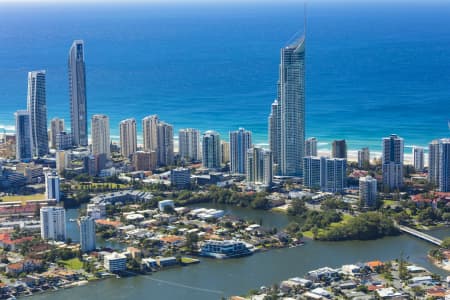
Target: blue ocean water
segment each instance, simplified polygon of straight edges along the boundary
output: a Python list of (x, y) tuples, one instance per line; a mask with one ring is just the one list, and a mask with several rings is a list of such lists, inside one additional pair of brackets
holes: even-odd
[[(267, 119), (271, 103), (275, 97), (280, 48), (297, 32), (303, 30), (303, 4), (281, 4), (275, 1), (263, 4), (182, 4), (98, 5), (0, 4), (0, 127), (10, 128), (14, 123), (13, 112), (26, 107), (27, 70), (47, 69), (48, 118), (63, 117), (69, 125), (67, 54), (73, 39), (84, 39), (87, 68), (88, 114), (104, 113), (110, 116), (112, 136), (118, 136), (118, 121), (133, 116), (139, 120), (146, 115), (155, 113), (178, 129), (188, 127), (217, 130), (227, 139), (228, 131), (243, 127), (253, 131), (255, 143), (267, 143)], [(367, 146), (376, 151), (380, 149), (381, 137), (394, 133), (404, 137), (406, 145), (426, 145), (431, 139), (449, 136), (447, 122), (450, 118), (450, 4), (443, 1), (430, 3), (336, 4), (308, 3), (307, 48), (307, 136), (316, 136), (326, 149), (331, 139), (346, 138), (351, 149)]]

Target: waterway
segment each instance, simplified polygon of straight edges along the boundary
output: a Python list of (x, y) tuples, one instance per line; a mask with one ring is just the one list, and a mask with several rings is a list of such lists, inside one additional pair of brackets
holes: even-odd
[[(426, 242), (407, 235), (395, 236), (372, 241), (324, 242), (319, 242), (308, 240), (304, 246), (293, 248), (279, 249), (255, 254), (244, 258), (225, 260), (203, 259), (201, 264), (158, 272), (152, 275), (117, 279), (110, 279), (93, 283), (82, 287), (33, 296), (33, 299), (44, 299), (48, 300), (59, 299), (71, 300), (80, 299), (90, 300), (105, 299), (214, 299), (239, 294), (244, 294), (250, 290), (265, 285), (269, 285), (294, 276), (303, 276), (307, 271), (324, 266), (338, 267), (343, 264), (376, 260), (388, 260), (398, 258), (402, 255), (411, 261), (421, 265), (433, 272), (443, 275), (450, 275), (432, 265), (425, 254), (434, 246)], [(262, 222), (263, 226), (272, 227), (283, 227), (289, 222), (289, 218), (283, 214), (219, 205), (197, 205), (197, 207), (216, 207), (238, 216)], [(450, 235), (450, 228), (441, 228), (428, 232), (434, 236), (442, 238)], [(77, 228), (75, 222), (70, 222), (68, 228), (69, 235), (76, 241)], [(78, 210), (68, 210), (68, 218), (75, 218)], [(100, 245), (105, 242), (99, 241)]]

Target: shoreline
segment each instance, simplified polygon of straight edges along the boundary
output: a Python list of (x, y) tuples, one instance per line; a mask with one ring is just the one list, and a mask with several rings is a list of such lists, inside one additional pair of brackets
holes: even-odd
[(446, 265), (443, 264), (429, 254), (427, 254), (427, 256), (434, 266), (435, 266), (440, 269), (445, 271), (450, 272), (450, 264)]

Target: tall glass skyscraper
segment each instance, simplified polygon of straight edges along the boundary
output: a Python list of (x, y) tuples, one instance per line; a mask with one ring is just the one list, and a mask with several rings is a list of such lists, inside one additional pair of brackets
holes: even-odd
[(404, 140), (398, 136), (393, 134), (388, 137), (383, 138), (382, 145), (382, 163), (383, 185), (386, 190), (394, 190), (400, 188), (403, 184), (403, 167), (404, 145)]
[(30, 113), (26, 110), (20, 110), (15, 113), (16, 125), (16, 159), (21, 160), (31, 159), (33, 157), (32, 134)]
[(305, 139), (305, 38), (303, 37), (298, 39), (293, 43), (281, 49), (281, 60), (279, 69), (278, 96), (276, 100), (273, 104), (271, 114), (269, 118), (269, 132), (270, 148), (273, 152), (274, 162), (279, 164), (278, 169), (279, 174), (285, 176), (297, 176), (301, 177), (303, 174), (303, 168), (302, 164), (304, 155)]
[(214, 131), (210, 130), (203, 133), (202, 146), (202, 159), (204, 168), (213, 169), (219, 169), (221, 166), (221, 148), (220, 135)]
[(248, 149), (252, 148), (252, 136), (251, 132), (246, 130), (240, 127), (239, 130), (230, 132), (229, 137), (230, 135), (230, 147), (231, 173), (236, 174), (246, 174), (247, 155)]
[(42, 157), (48, 153), (48, 145), (47, 118), (46, 93), (46, 74), (44, 70), (39, 71), (32, 71), (28, 73), (28, 84), (27, 105), (27, 109), (30, 114), (30, 117), (32, 134), (33, 156)]
[(71, 128), (73, 139), (73, 144), (76, 146), (88, 146), (88, 130), (86, 90), (86, 77), (85, 72), (84, 49), (84, 42), (81, 40), (75, 40), (70, 48), (68, 62), (69, 83), (69, 87), (71, 111)]

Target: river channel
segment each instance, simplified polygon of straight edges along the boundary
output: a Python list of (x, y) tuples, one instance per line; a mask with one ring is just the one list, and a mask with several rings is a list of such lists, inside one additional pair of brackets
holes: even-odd
[[(324, 266), (338, 267), (343, 264), (362, 262), (373, 260), (388, 260), (398, 258), (402, 255), (411, 261), (441, 275), (450, 275), (432, 265), (426, 255), (433, 246), (426, 242), (407, 235), (394, 236), (372, 241), (320, 242), (307, 239), (305, 245), (299, 247), (273, 250), (238, 259), (218, 260), (202, 258), (200, 264), (157, 272), (152, 275), (116, 279), (116, 278), (95, 282), (85, 286), (33, 296), (34, 300), (41, 299), (51, 300), (56, 299), (72, 300), (79, 299), (89, 300), (110, 299), (194, 299), (199, 300), (218, 299), (232, 295), (244, 294), (250, 290), (265, 285), (269, 285), (294, 276), (303, 276), (307, 271)], [(232, 214), (259, 222), (264, 226), (281, 228), (289, 224), (289, 218), (284, 214), (240, 208), (222, 205), (202, 204), (196, 207), (211, 207), (223, 209)], [(79, 240), (76, 222), (68, 222), (68, 235), (75, 241)], [(450, 235), (450, 228), (439, 228), (428, 233), (440, 238)], [(67, 213), (68, 220), (78, 218), (78, 209), (70, 209)], [(98, 245), (111, 246), (117, 246), (98, 239)]]

